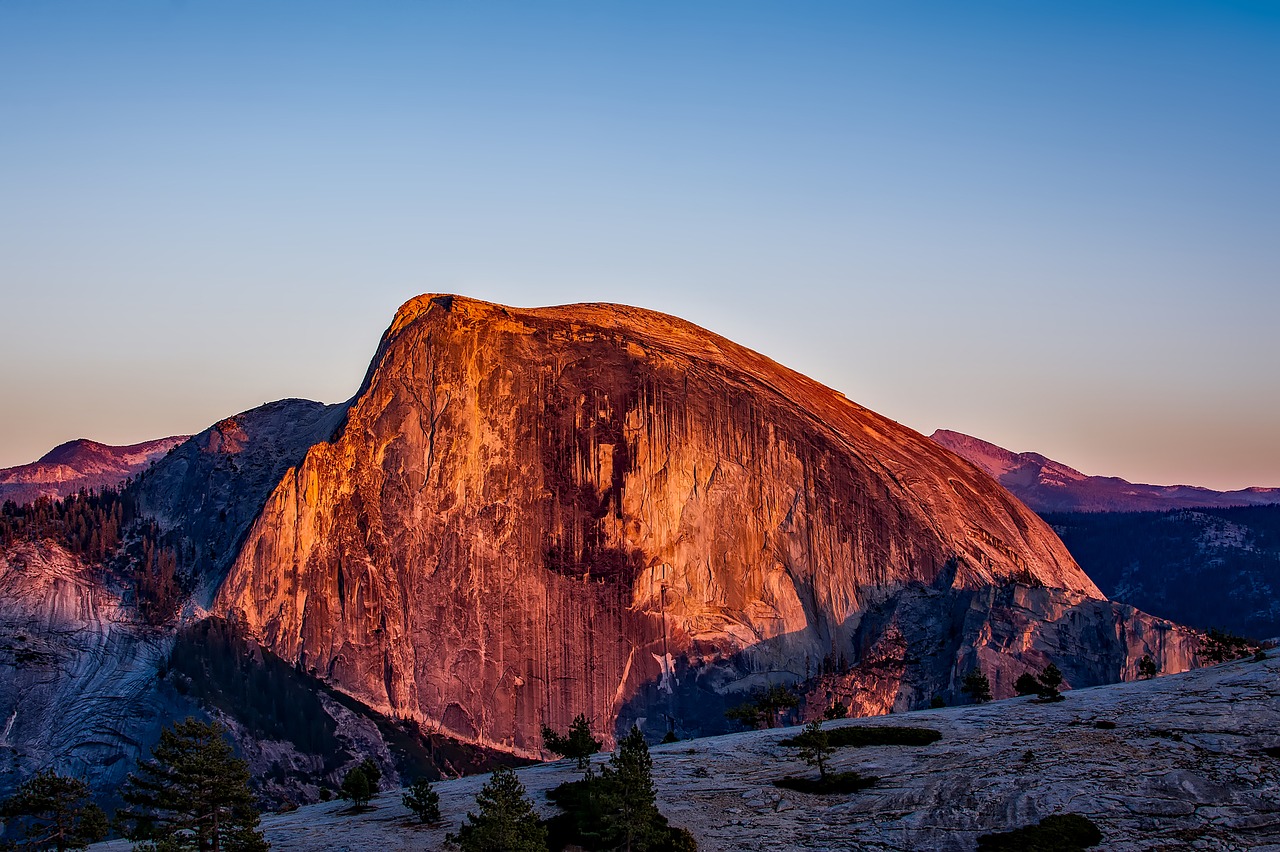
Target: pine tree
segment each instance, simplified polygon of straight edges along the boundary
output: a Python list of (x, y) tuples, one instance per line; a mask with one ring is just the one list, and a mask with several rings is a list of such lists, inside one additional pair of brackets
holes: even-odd
[(1015, 690), (1018, 695), (1039, 695), (1041, 688), (1040, 683), (1036, 676), (1029, 673), (1024, 673), (1018, 677), (1015, 683)]
[(1159, 670), (1158, 664), (1154, 662), (1149, 655), (1144, 655), (1139, 662), (1137, 666), (1139, 677), (1143, 679), (1149, 679), (1155, 676)]
[(419, 777), (402, 797), (402, 801), (405, 806), (418, 816), (421, 823), (428, 824), (434, 824), (439, 822), (441, 818), (439, 803), (439, 797), (429, 780), (424, 777)]
[(445, 842), (459, 847), (464, 852), (547, 852), (546, 828), (539, 822), (533, 803), (528, 798), (524, 787), (511, 769), (503, 767), (495, 770), (477, 795), (478, 814), (469, 812), (457, 835), (448, 835)]
[(1044, 701), (1056, 701), (1062, 698), (1059, 689), (1063, 682), (1063, 673), (1051, 662), (1037, 677), (1040, 687), (1040, 698)]
[(588, 768), (590, 756), (599, 752), (603, 742), (594, 738), (591, 733), (588, 721), (583, 714), (578, 714), (573, 721), (566, 736), (561, 736), (548, 726), (544, 725), (541, 732), (546, 750), (576, 760), (578, 769)]
[(40, 772), (20, 785), (12, 796), (0, 803), (0, 816), (21, 839), (17, 849), (53, 849), (58, 851), (83, 849), (107, 835), (107, 819), (101, 809), (91, 802), (91, 791), (86, 783), (78, 779), (61, 776), (50, 770)]
[(371, 758), (367, 757), (362, 760), (359, 767), (368, 779), (374, 793), (379, 790), (380, 783), (382, 776), (381, 767)]
[(259, 852), (269, 849), (258, 828), (259, 818), (248, 783), (250, 774), (244, 761), (236, 757), (221, 725), (189, 718), (163, 730), (149, 760), (139, 760), (137, 771), (129, 776), (121, 793), (128, 809), (121, 815), (136, 826), (149, 820), (155, 825), (156, 843), (146, 848), (208, 852)]
[(605, 809), (604, 826), (611, 847), (627, 852), (642, 852), (661, 841), (665, 823), (656, 806), (656, 795), (652, 781), (652, 762), (644, 737), (638, 728), (634, 728), (618, 743), (618, 747), (602, 770), (602, 780), (605, 793)]
[(367, 807), (376, 790), (363, 765), (358, 765), (346, 773), (340, 786), (339, 791), (340, 798), (351, 801), (354, 810), (359, 811)]
[(822, 729), (821, 720), (813, 720), (806, 725), (802, 733), (795, 738), (798, 749), (800, 759), (818, 769), (820, 781), (826, 781), (826, 762), (834, 751), (827, 732)]
[(970, 695), (973, 701), (980, 704), (990, 700), (992, 696), (989, 679), (980, 668), (976, 668), (967, 674), (963, 681), (961, 689)]

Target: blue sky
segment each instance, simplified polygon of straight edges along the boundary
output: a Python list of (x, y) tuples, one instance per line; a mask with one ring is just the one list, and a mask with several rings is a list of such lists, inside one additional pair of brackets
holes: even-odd
[(1224, 487), (1280, 484), (1280, 336), (1280, 5), (1259, 3), (785, 3), (79, 2), (0, 1), (0, 333), (0, 466), (21, 463), (74, 436), (122, 443), (201, 428), (226, 415), (286, 395), (337, 401), (352, 394), (395, 307), (420, 291), (456, 292), (516, 305), (615, 300), (678, 314), (753, 347), (916, 429), (957, 428), (1019, 450), (1035, 449), (1092, 473)]

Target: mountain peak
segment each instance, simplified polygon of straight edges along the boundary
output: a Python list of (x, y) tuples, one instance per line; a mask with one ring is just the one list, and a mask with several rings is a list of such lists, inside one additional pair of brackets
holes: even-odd
[(1197, 486), (1176, 485), (1164, 486), (1131, 483), (1118, 477), (1090, 476), (1038, 453), (1015, 453), (984, 440), (950, 430), (938, 429), (930, 436), (931, 440), (955, 453), (986, 472), (1034, 511), (1154, 511), (1181, 508), (1244, 506), (1280, 503), (1280, 488), (1251, 488), (1238, 491), (1220, 492)]
[(0, 470), (0, 500), (12, 500), (18, 503), (28, 503), (40, 497), (62, 498), (79, 490), (113, 487), (136, 474), (186, 440), (189, 436), (173, 436), (124, 446), (114, 446), (83, 438), (77, 439), (58, 445), (35, 462), (11, 468)]

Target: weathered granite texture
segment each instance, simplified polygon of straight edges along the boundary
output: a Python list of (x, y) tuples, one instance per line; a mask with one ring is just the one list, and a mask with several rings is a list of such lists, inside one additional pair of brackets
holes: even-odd
[(195, 605), (207, 606), (251, 523), (284, 473), (299, 462), (310, 447), (329, 438), (345, 411), (345, 404), (328, 405), (298, 398), (269, 403), (224, 419), (181, 444), (144, 473), (131, 486), (137, 496), (141, 513), (156, 520), (162, 529), (180, 540), (183, 570), (196, 580)]
[(166, 697), (156, 690), (156, 671), (167, 655), (170, 641), (163, 633), (147, 626), (122, 599), (122, 590), (95, 569), (51, 542), (23, 543), (0, 552), (0, 761), (0, 791), (6, 791), (37, 770), (51, 768), (110, 787), (122, 780), (138, 753), (139, 742), (168, 710)]
[[(751, 732), (651, 747), (659, 806), (674, 824), (692, 830), (703, 852), (788, 852), (805, 849), (857, 849), (875, 852), (972, 852), (980, 834), (1023, 826), (1053, 813), (1083, 813), (1100, 827), (1107, 852), (1280, 850), (1280, 659), (1258, 663), (1244, 661), (1156, 679), (1066, 692), (1064, 702), (1045, 705), (1021, 698), (987, 704), (832, 723), (827, 726), (909, 725), (936, 729), (943, 739), (923, 747), (880, 746), (837, 751), (831, 767), (878, 776), (877, 786), (852, 795), (816, 796), (776, 789), (771, 782), (782, 775), (813, 773), (778, 741), (799, 729)], [(416, 825), (395, 791), (376, 798), (372, 814), (348, 815), (339, 801), (264, 817), (264, 831), (276, 852), (322, 848), (337, 852), (442, 850), (445, 833), (457, 831), (487, 775), (437, 783), (444, 820), (437, 828)], [(581, 775), (570, 760), (518, 770), (518, 775), (545, 816), (556, 812), (544, 791)], [(119, 843), (103, 845), (103, 852), (128, 848)]]

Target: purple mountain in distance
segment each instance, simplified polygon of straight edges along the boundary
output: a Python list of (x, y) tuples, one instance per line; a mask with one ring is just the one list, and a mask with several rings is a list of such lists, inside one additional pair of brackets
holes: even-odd
[(59, 445), (35, 462), (0, 470), (0, 502), (11, 500), (19, 504), (31, 502), (43, 496), (58, 498), (67, 496), (81, 489), (100, 489), (117, 485), (136, 474), (186, 440), (188, 436), (173, 436), (126, 446), (112, 446), (85, 439), (78, 439)]
[(1016, 453), (977, 438), (949, 430), (939, 429), (930, 436), (931, 440), (960, 456), (986, 472), (1030, 508), (1038, 512), (1069, 511), (1110, 512), (1133, 511), (1156, 511), (1185, 508), (1263, 505), (1280, 503), (1280, 488), (1253, 488), (1224, 492), (1201, 487), (1184, 485), (1164, 486), (1132, 483), (1117, 477), (1090, 476), (1037, 453)]

